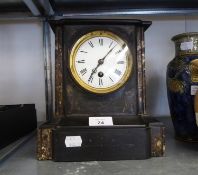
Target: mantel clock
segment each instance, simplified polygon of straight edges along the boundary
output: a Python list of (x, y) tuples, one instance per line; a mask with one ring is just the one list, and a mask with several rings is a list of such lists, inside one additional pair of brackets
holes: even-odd
[[(38, 133), (38, 159), (41, 160), (53, 159), (55, 161), (78, 161), (101, 160), (136, 159), (144, 159), (153, 156), (162, 156), (164, 151), (164, 128), (162, 124), (149, 117), (145, 117), (146, 113), (145, 104), (145, 88), (144, 45), (144, 31), (150, 26), (151, 22), (135, 20), (59, 20), (51, 20), (50, 23), (55, 33), (56, 43), (55, 68), (55, 116), (45, 124), (40, 127)], [(102, 118), (103, 125), (90, 125), (90, 120), (98, 121)], [(105, 124), (107, 118), (112, 120), (112, 122)]]

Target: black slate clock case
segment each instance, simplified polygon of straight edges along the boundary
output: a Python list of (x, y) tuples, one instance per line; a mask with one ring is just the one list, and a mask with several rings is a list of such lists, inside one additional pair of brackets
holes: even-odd
[[(103, 160), (138, 159), (145, 159), (154, 156), (162, 156), (164, 152), (164, 126), (156, 120), (146, 116), (145, 101), (145, 89), (144, 44), (144, 31), (150, 26), (151, 22), (136, 20), (67, 20), (53, 21), (49, 21), (55, 33), (56, 40), (55, 81), (55, 107), (56, 113), (54, 117), (40, 128), (38, 132), (38, 153), (37, 155), (39, 160), (53, 159), (55, 161), (80, 161)], [(127, 44), (133, 57), (133, 62), (132, 73), (126, 84), (115, 92), (103, 95), (94, 94), (84, 90), (75, 82), (71, 75), (69, 67), (69, 56), (74, 43), (83, 35), (96, 30), (102, 30), (109, 31), (117, 35), (124, 40)], [(114, 125), (112, 126), (89, 126), (88, 118), (94, 116), (112, 116)], [(65, 140), (67, 136), (79, 136), (82, 140), (81, 146), (75, 147), (66, 147)], [(42, 147), (46, 147), (44, 152)], [(45, 140), (46, 136), (49, 139)]]
[[(66, 116), (80, 116), (84, 115), (88, 117), (89, 116), (108, 116), (137, 115), (137, 89), (136, 82), (137, 72), (136, 51), (136, 45), (135, 26), (125, 26), (117, 24), (117, 25), (108, 23), (108, 25), (100, 24), (87, 24), (83, 25), (83, 23), (80, 25), (65, 25), (63, 30), (64, 34), (63, 40), (64, 44), (64, 61), (63, 72), (68, 72), (64, 74), (64, 86), (65, 112)], [(109, 94), (103, 95), (98, 95), (84, 91), (77, 84), (72, 78), (69, 67), (69, 54), (74, 43), (83, 35), (93, 31), (97, 31), (98, 30), (102, 30), (109, 31), (117, 35), (125, 41), (130, 49), (133, 56), (133, 68), (132, 74), (129, 79), (127, 83), (121, 88), (115, 92)]]

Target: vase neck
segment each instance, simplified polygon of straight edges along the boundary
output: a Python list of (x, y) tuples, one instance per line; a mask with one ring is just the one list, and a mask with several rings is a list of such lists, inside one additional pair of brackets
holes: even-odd
[(176, 56), (185, 55), (189, 55), (198, 54), (198, 33), (182, 33), (184, 34), (180, 34), (173, 37), (172, 40), (174, 41), (175, 45)]

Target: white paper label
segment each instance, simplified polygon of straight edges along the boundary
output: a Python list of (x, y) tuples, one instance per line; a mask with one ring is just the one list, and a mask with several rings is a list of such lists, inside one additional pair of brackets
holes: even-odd
[(66, 136), (65, 141), (66, 148), (67, 147), (81, 147), (82, 141), (81, 136)]
[(195, 113), (196, 119), (196, 123), (198, 127), (198, 113)]
[(194, 85), (192, 85), (191, 88), (191, 95), (195, 95), (198, 89), (198, 86)]
[(193, 42), (191, 41), (187, 42), (185, 42), (181, 43), (180, 48), (182, 50), (189, 50), (193, 49)]
[(112, 126), (113, 124), (113, 122), (112, 117), (106, 116), (107, 117), (103, 116), (105, 117), (89, 117), (89, 126)]

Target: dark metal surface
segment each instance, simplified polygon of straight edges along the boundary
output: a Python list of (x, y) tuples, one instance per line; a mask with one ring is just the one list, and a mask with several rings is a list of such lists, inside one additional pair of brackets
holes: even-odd
[(56, 20), (65, 19), (133, 19), (143, 17), (149, 17), (162, 16), (160, 17), (169, 16), (182, 16), (186, 15), (190, 16), (190, 15), (194, 16), (198, 15), (198, 9), (122, 9), (102, 11), (98, 11), (97, 9), (94, 11), (86, 11), (88, 10), (83, 11), (69, 12), (59, 15), (57, 14), (51, 17), (52, 18)]
[(0, 3), (0, 14), (4, 13), (15, 12), (29, 12), (29, 10), (27, 6), (23, 3), (23, 0), (1, 0)]
[(45, 17), (50, 17), (52, 16), (57, 19), (64, 18), (116, 18), (130, 18), (137, 15), (198, 15), (198, 4), (196, 0), (188, 0), (190, 1), (182, 0), (150, 0), (152, 1), (146, 0), (87, 0), (0, 0), (0, 15), (4, 15), (0, 17), (2, 18), (6, 15), (11, 15), (12, 17), (16, 17), (16, 15), (24, 15), (24, 17), (40, 16)]
[(189, 1), (183, 0), (94, 0), (96, 1), (90, 0), (50, 0), (51, 2), (54, 6), (58, 13), (59, 12), (75, 11), (84, 10), (95, 10), (97, 7), (97, 10), (102, 10), (121, 9), (127, 9), (125, 8), (132, 9), (146, 9), (157, 8), (155, 9), (164, 8), (173, 8), (194, 8), (192, 9), (198, 8), (197, 1), (195, 0), (187, 0)]
[(46, 16), (50, 16), (54, 15), (54, 11), (52, 7), (50, 2), (48, 1), (50, 0), (37, 0), (40, 4), (42, 7), (44, 11), (44, 13)]
[(38, 7), (36, 2), (40, 0), (1, 0), (0, 3), (0, 19), (3, 20), (3, 19), (8, 20), (14, 20), (14, 19), (18, 20), (22, 20), (27, 19), (27, 18), (31, 20), (33, 16), (34, 17), (40, 17), (41, 15), (40, 9)]
[(45, 80), (45, 85), (46, 103), (46, 112), (47, 120), (51, 119), (53, 115), (53, 93), (52, 76), (52, 68), (51, 51), (51, 42), (50, 27), (48, 22), (46, 21), (44, 21), (43, 24), (43, 38), (44, 58), (44, 62)]
[(40, 11), (39, 10), (35, 4), (33, 0), (23, 0), (23, 1), (30, 10), (34, 16), (38, 16), (41, 15)]
[(82, 15), (88, 17), (96, 16), (100, 17), (100, 15), (104, 16), (111, 15), (122, 16), (141, 15), (172, 14), (197, 14), (198, 12), (198, 4), (196, 0), (188, 0), (190, 1), (182, 0), (127, 0), (74, 0), (50, 0), (51, 4), (54, 9), (57, 16), (72, 17), (79, 17)]
[(50, 16), (54, 14), (54, 12), (49, 1), (50, 0), (1, 0), (0, 3), (0, 18), (13, 17), (11, 18), (21, 17), (25, 18), (38, 17), (43, 17)]

